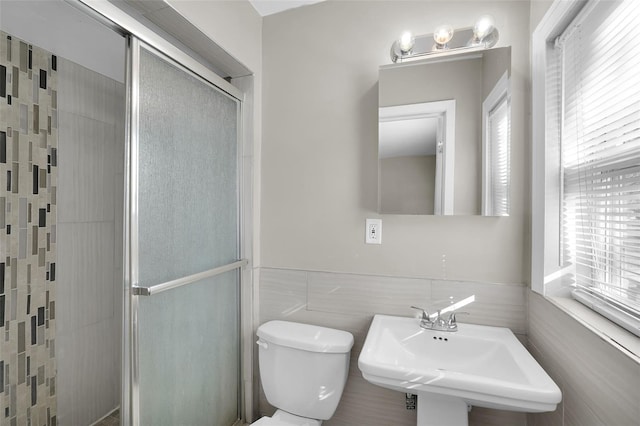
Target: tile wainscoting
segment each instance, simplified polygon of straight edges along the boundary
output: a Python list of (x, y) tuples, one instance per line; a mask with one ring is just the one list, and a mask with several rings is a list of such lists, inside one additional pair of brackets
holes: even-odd
[[(524, 283), (500, 284), (337, 273), (268, 268), (260, 268), (258, 273), (259, 313), (259, 324), (276, 319), (293, 321), (330, 327), (349, 331), (354, 335), (355, 343), (352, 351), (349, 376), (341, 402), (333, 418), (322, 424), (328, 426), (361, 426), (416, 425), (416, 412), (405, 409), (405, 395), (373, 385), (364, 380), (357, 366), (357, 361), (371, 321), (375, 313), (403, 316), (412, 316), (416, 314), (411, 305), (430, 307), (451, 296), (457, 299), (475, 295), (476, 301), (462, 310), (471, 313), (461, 322), (508, 327), (515, 333), (521, 341), (526, 342), (527, 320), (527, 287)], [(517, 426), (526, 424), (526, 414), (474, 407), (470, 415), (470, 426), (501, 425)], [(259, 415), (271, 415), (275, 409), (269, 405), (260, 389)]]
[(529, 292), (529, 350), (536, 359), (561, 389), (563, 394), (563, 401), (554, 413), (529, 414), (529, 425), (578, 426), (632, 426), (640, 424), (640, 395), (637, 390), (640, 380), (640, 364), (603, 340), (598, 335), (538, 294)]

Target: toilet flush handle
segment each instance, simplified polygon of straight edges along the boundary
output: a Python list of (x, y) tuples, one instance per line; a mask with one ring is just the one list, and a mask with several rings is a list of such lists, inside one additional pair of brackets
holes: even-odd
[(267, 342), (260, 339), (258, 339), (256, 343), (257, 345), (266, 350), (267, 348), (268, 350), (268, 344)]

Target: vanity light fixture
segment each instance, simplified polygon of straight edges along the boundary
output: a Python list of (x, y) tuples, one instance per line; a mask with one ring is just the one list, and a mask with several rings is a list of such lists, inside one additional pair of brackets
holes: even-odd
[(390, 55), (393, 63), (421, 59), (427, 55), (445, 55), (451, 52), (463, 50), (480, 50), (495, 46), (499, 38), (499, 33), (496, 27), (494, 18), (490, 15), (482, 15), (472, 27), (456, 29), (449, 25), (440, 25), (435, 29), (433, 34), (415, 36), (407, 31), (391, 45)]
[(482, 15), (475, 24), (473, 30), (474, 34), (472, 40), (470, 41), (470, 45), (476, 46), (481, 44), (495, 29), (495, 22), (494, 18), (490, 15)]
[(448, 48), (447, 44), (452, 39), (454, 34), (454, 30), (452, 26), (448, 25), (441, 25), (435, 29), (433, 36), (435, 43), (433, 47), (433, 51), (444, 50)]
[(400, 38), (398, 43), (401, 53), (406, 54), (410, 53), (412, 50), (415, 44), (415, 38), (411, 32), (407, 31), (405, 31)]

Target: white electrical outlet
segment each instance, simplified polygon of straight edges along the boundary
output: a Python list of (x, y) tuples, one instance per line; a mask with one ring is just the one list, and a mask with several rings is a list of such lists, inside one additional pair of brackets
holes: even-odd
[(365, 242), (368, 244), (381, 244), (382, 232), (382, 219), (366, 219), (366, 231)]

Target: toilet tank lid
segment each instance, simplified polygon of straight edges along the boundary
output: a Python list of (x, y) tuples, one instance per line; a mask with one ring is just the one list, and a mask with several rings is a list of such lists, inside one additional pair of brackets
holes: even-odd
[(319, 326), (284, 321), (274, 320), (263, 324), (258, 328), (257, 333), (258, 337), (268, 342), (279, 345), (313, 352), (332, 353), (345, 353), (349, 352), (353, 345), (354, 340), (352, 334), (348, 332)]

